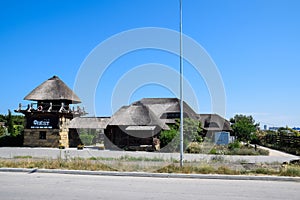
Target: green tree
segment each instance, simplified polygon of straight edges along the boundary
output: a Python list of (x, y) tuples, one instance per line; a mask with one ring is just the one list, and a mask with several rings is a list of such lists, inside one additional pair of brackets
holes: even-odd
[(11, 113), (10, 109), (9, 111), (8, 109), (7, 124), (7, 128), (8, 132), (10, 135), (14, 135), (15, 131), (14, 133), (13, 120)]
[(242, 115), (235, 115), (234, 118), (231, 118), (230, 121), (232, 124), (231, 128), (232, 127), (234, 134), (237, 138), (240, 141), (249, 142), (253, 139), (255, 139), (255, 134), (254, 134), (258, 128), (259, 124), (257, 123), (255, 123), (255, 121), (251, 115), (250, 116)]
[(6, 128), (2, 126), (0, 126), (0, 137), (5, 135), (6, 133)]
[(162, 131), (159, 137), (161, 143), (160, 144), (162, 148), (166, 147), (167, 145), (167, 151), (176, 151), (179, 147), (180, 140), (178, 127), (175, 125), (169, 126), (170, 128), (170, 130), (166, 130)]
[(24, 116), (20, 115), (12, 115), (13, 123), (15, 125), (20, 125), (24, 126)]
[(14, 126), (14, 131), (15, 135), (23, 134), (22, 133), (24, 129), (24, 126), (22, 125), (14, 125), (13, 128)]
[(0, 126), (0, 146), (22, 146), (23, 144), (24, 134), (23, 136), (24, 122), (24, 116), (18, 115), (12, 115), (10, 110), (8, 110), (8, 115), (0, 115), (0, 122), (4, 122), (5, 123), (5, 127)]
[(298, 136), (300, 135), (298, 131), (294, 130), (293, 129), (288, 127), (288, 126), (284, 127), (280, 127), (278, 130), (278, 134), (281, 135), (287, 135), (294, 136)]
[[(195, 120), (191, 118), (184, 118), (183, 123), (183, 130), (185, 138), (188, 142), (202, 142), (202, 137), (198, 134), (202, 132), (201, 123), (197, 120)], [(178, 128), (180, 125), (180, 120), (176, 120)]]
[(4, 123), (8, 122), (6, 120), (6, 116), (1, 114), (0, 117), (0, 122), (6, 122)]
[(92, 145), (93, 143), (94, 138), (100, 133), (97, 133), (95, 129), (80, 129), (79, 132), (79, 136), (81, 140), (84, 145)]
[[(179, 130), (180, 124), (180, 120), (176, 118), (176, 122), (174, 125), (170, 125), (170, 130), (166, 130), (161, 132), (159, 139), (160, 139), (161, 145), (162, 148), (166, 147), (165, 150), (170, 152), (179, 151), (180, 147), (180, 134)], [(202, 142), (203, 140), (201, 136), (198, 134), (202, 131), (201, 127), (201, 123), (197, 120), (196, 120), (189, 118), (184, 118), (183, 124), (184, 140), (184, 148), (186, 148), (190, 142)]]

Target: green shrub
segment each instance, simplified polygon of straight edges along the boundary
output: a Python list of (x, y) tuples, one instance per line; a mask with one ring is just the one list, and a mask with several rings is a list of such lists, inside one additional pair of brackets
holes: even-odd
[[(169, 152), (178, 152), (180, 147), (180, 129), (179, 131), (180, 123), (180, 119), (175, 119), (175, 125), (169, 126), (171, 130), (168, 130), (162, 131), (159, 137), (161, 144), (162, 151)], [(183, 143), (184, 147), (182, 148), (186, 149), (188, 146), (190, 142), (202, 142), (203, 140), (202, 136), (198, 135), (202, 131), (201, 127), (201, 123), (197, 120), (196, 120), (189, 118), (184, 118), (183, 123), (184, 140)]]
[(258, 174), (270, 175), (274, 175), (278, 173), (273, 169), (260, 167), (261, 168), (258, 168), (254, 170), (252, 170), (253, 173)]
[(265, 156), (269, 155), (269, 151), (267, 150), (262, 149), (258, 149), (259, 156), (260, 155), (267, 155)]
[(233, 149), (230, 154), (233, 155), (256, 155), (259, 154), (252, 149), (246, 148), (242, 148), (240, 149)]
[(178, 150), (180, 141), (179, 134), (178, 130), (177, 130), (173, 127), (169, 130), (162, 131), (159, 137), (161, 144), (161, 148), (163, 148), (167, 146), (168, 144), (168, 150), (170, 151), (174, 151)]
[(210, 154), (217, 154), (217, 149), (213, 148), (212, 148), (209, 153)]
[(28, 156), (30, 155), (26, 156), (15, 156), (12, 158), (19, 159), (25, 159), (32, 158), (32, 156)]
[(228, 144), (228, 148), (231, 149), (240, 149), (242, 145), (239, 141), (237, 141), (237, 140), (233, 142)]
[(94, 136), (86, 133), (83, 133), (79, 135), (79, 136), (81, 140), (84, 145), (91, 145), (92, 143), (92, 139), (93, 141)]
[(201, 144), (197, 142), (191, 142), (188, 146), (186, 152), (189, 153), (201, 153)]

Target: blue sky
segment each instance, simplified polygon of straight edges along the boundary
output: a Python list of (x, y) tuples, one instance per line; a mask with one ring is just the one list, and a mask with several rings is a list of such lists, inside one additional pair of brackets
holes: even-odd
[[(192, 38), (203, 47), (213, 60), (219, 71), (224, 85), (226, 96), (226, 117), (230, 118), (237, 113), (253, 115), (256, 121), (269, 126), (300, 126), (299, 86), (300, 54), (300, 1), (293, 0), (183, 0), (183, 33)], [(92, 0), (88, 1), (54, 0), (33, 0), (13, 1), (0, 1), (0, 50), (1, 82), (2, 94), (0, 100), (0, 113), (6, 114), (8, 109), (16, 109), (19, 103), (28, 104), (23, 99), (29, 92), (41, 83), (54, 75), (58, 75), (72, 89), (83, 62), (94, 48), (101, 43), (114, 35), (131, 29), (147, 27), (158, 27), (179, 31), (179, 0)], [(113, 94), (118, 81), (131, 70), (141, 65), (151, 63), (157, 63), (165, 65), (178, 72), (179, 65), (178, 57), (167, 52), (145, 49), (122, 56), (111, 64), (101, 79), (95, 93), (95, 108), (98, 116), (109, 116), (114, 110), (111, 105), (113, 95), (119, 97), (121, 93)], [(207, 113), (212, 112), (211, 97), (204, 80), (189, 63), (185, 61), (184, 66), (185, 77), (195, 90), (199, 108), (195, 110), (201, 113)], [(170, 89), (154, 83), (145, 85), (134, 91), (125, 104), (145, 97), (170, 97), (174, 96)]]

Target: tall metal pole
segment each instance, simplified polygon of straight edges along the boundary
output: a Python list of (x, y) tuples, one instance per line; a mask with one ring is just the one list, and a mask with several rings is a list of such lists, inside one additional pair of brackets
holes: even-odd
[(183, 55), (182, 35), (182, 0), (180, 0), (180, 167), (184, 166), (183, 165), (183, 58), (182, 53)]

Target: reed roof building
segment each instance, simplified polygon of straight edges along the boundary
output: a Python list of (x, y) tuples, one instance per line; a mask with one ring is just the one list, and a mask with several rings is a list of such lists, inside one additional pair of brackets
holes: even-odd
[(29, 93), (24, 99), (25, 100), (33, 101), (25, 108), (20, 104), (18, 109), (14, 111), (19, 112), (25, 115), (24, 144), (24, 146), (36, 147), (34, 146), (43, 147), (57, 147), (61, 146), (66, 147), (78, 145), (76, 144), (81, 142), (78, 135), (69, 135), (69, 125), (74, 116), (79, 116), (85, 114), (84, 110), (77, 107), (77, 109), (71, 109), (69, 105), (80, 103), (81, 101), (77, 95), (57, 76), (53, 76), (41, 84)]
[[(176, 98), (145, 98), (131, 104), (128, 106), (123, 106), (112, 116), (105, 129), (105, 133), (108, 142), (104, 145), (108, 148), (118, 148), (125, 149), (136, 146), (142, 145), (151, 146), (156, 138), (159, 138), (161, 131), (170, 129), (170, 126), (176, 124), (176, 119), (180, 118), (180, 100)], [(183, 105), (183, 116), (186, 118), (190, 118), (200, 122), (203, 129), (204, 135), (212, 137), (215, 132), (226, 131), (231, 132), (230, 123), (219, 115), (215, 114), (197, 114), (189, 105), (184, 102)]]
[[(55, 75), (38, 86), (27, 95), (24, 99), (32, 102), (26, 107), (22, 107), (21, 103), (16, 111), (25, 114), (24, 146), (37, 147), (75, 147), (80, 144), (82, 144), (78, 132), (83, 129), (89, 129), (98, 134), (97, 138), (103, 139), (104, 146), (108, 149), (130, 149), (130, 147), (139, 147), (143, 146), (152, 148), (154, 143), (159, 138), (161, 131), (168, 130), (173, 126), (180, 117), (180, 100), (177, 98), (144, 98), (129, 105), (122, 107), (110, 117), (80, 117), (86, 114), (84, 110), (79, 107), (75, 108), (72, 104), (77, 104), (81, 102), (78, 96), (60, 79)], [(224, 131), (231, 132), (230, 123), (222, 117), (216, 114), (197, 114), (187, 103), (183, 102), (183, 117), (200, 121), (204, 136), (212, 136), (217, 132)]]

